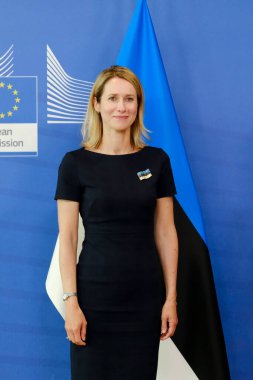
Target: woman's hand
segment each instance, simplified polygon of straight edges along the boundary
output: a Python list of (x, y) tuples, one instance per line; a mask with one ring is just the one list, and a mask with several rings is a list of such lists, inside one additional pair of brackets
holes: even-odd
[(176, 306), (177, 304), (175, 300), (166, 300), (162, 309), (162, 313), (161, 318), (162, 322), (161, 327), (161, 335), (160, 340), (164, 340), (174, 335), (175, 330), (178, 323), (177, 312)]
[(86, 334), (87, 322), (85, 317), (83, 313), (78, 304), (76, 297), (72, 297), (65, 301), (66, 306), (66, 310), (65, 327), (67, 334), (68, 337), (71, 342), (78, 345), (85, 346), (86, 344), (87, 343), (83, 341), (86, 339)]

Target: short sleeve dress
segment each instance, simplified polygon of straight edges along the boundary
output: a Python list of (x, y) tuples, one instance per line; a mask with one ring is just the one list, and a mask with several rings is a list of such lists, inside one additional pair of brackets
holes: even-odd
[(161, 313), (166, 295), (163, 273), (154, 237), (154, 215), (157, 198), (173, 196), (176, 192), (169, 156), (162, 148), (147, 146), (136, 152), (128, 154), (112, 155), (95, 152), (82, 148), (66, 153), (59, 167), (56, 191), (54, 199), (63, 199), (78, 202), (85, 232), (85, 236), (77, 267), (77, 291), (78, 301), (87, 321), (86, 346), (79, 346), (70, 342), (71, 380), (156, 380), (161, 328)]

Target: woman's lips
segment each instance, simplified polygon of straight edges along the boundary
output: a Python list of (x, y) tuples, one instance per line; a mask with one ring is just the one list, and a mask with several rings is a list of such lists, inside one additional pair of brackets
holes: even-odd
[(126, 119), (129, 117), (127, 116), (114, 116), (114, 118), (121, 119)]

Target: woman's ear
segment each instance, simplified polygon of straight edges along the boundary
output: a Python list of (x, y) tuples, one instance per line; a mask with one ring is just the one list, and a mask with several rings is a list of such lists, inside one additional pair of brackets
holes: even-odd
[(100, 106), (99, 102), (98, 102), (96, 97), (94, 97), (93, 102), (93, 104), (95, 111), (99, 113), (100, 111)]

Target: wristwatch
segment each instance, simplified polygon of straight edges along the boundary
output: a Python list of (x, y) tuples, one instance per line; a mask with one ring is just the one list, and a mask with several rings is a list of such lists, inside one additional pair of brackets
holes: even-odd
[(67, 293), (64, 293), (63, 296), (63, 301), (66, 301), (69, 297), (73, 296), (77, 296), (77, 293), (75, 292), (71, 292)]

